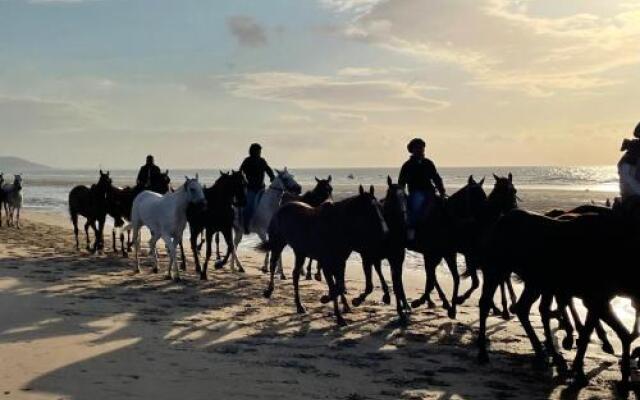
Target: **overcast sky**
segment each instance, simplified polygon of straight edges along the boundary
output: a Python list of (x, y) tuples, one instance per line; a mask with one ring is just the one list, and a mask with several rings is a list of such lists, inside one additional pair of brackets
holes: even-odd
[(440, 165), (579, 165), (616, 163), (622, 138), (630, 135), (640, 116), (640, 0), (631, 0), (178, 0), (0, 0), (0, 155), (15, 155), (59, 167), (132, 167), (142, 163), (147, 152), (155, 154), (160, 164), (169, 167), (225, 167), (238, 165), (253, 141), (262, 142), (265, 156), (276, 166), (398, 166), (406, 157), (405, 142), (416, 135), (427, 139), (429, 155)]

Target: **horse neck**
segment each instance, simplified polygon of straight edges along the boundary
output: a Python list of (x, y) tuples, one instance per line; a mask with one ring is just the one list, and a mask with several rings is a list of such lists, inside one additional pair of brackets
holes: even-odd
[(207, 200), (207, 202), (214, 203), (232, 204), (234, 194), (232, 190), (232, 186), (228, 183), (218, 179), (212, 187), (205, 189), (205, 197)]

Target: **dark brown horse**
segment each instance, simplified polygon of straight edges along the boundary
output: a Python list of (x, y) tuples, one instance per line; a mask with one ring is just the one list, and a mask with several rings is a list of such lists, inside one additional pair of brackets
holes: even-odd
[[(196, 271), (202, 280), (207, 280), (207, 271), (212, 251), (212, 240), (214, 233), (221, 232), (227, 245), (227, 252), (224, 258), (215, 262), (215, 269), (222, 268), (227, 262), (230, 255), (236, 257), (232, 234), (234, 218), (234, 206), (241, 207), (246, 204), (246, 180), (241, 172), (232, 170), (231, 173), (222, 173), (212, 187), (203, 189), (207, 204), (206, 209), (190, 206), (187, 210), (187, 220), (189, 224), (191, 249), (194, 257)], [(199, 249), (197, 242), (198, 236), (205, 230), (206, 242), (206, 255), (204, 263), (201, 269), (198, 255)]]
[[(316, 185), (312, 190), (306, 192), (300, 196), (288, 192), (283, 195), (282, 205), (292, 201), (299, 201), (307, 204), (313, 207), (316, 207), (327, 201), (332, 201), (333, 188), (331, 184), (332, 178), (330, 174), (327, 179), (319, 179), (315, 176)], [(309, 259), (306, 269), (306, 280), (312, 280), (312, 265), (313, 259)], [(321, 271), (318, 265), (315, 277), (316, 281), (321, 281)]]
[[(133, 202), (136, 196), (145, 189), (141, 187), (130, 187), (128, 186), (123, 188), (110, 185), (107, 192), (107, 212), (114, 220), (114, 228), (112, 231), (112, 244), (114, 252), (117, 253), (116, 234), (116, 230), (120, 230), (124, 225), (125, 221), (129, 221)], [(155, 182), (152, 182), (152, 186), (150, 190), (160, 194), (165, 194), (171, 190), (169, 172), (167, 169)], [(127, 256), (127, 251), (131, 251), (131, 240), (128, 236), (126, 251), (124, 243), (124, 234), (121, 230), (120, 235), (121, 250), (123, 258)]]
[[(104, 248), (103, 230), (107, 212), (107, 202), (106, 198), (111, 182), (108, 170), (105, 174), (101, 169), (98, 183), (89, 187), (82, 185), (76, 186), (70, 191), (68, 199), (69, 212), (73, 225), (76, 244), (76, 249), (79, 249), (78, 230), (78, 216), (80, 215), (86, 218), (86, 222), (84, 227), (86, 236), (86, 249), (90, 251), (95, 252)], [(95, 237), (94, 247), (90, 247), (89, 230), (89, 226), (93, 229)]]
[(264, 294), (268, 299), (273, 292), (275, 270), (284, 247), (288, 245), (293, 249), (295, 256), (295, 266), (293, 274), (296, 307), (299, 313), (304, 313), (305, 309), (300, 302), (298, 286), (299, 277), (306, 258), (317, 259), (329, 289), (329, 294), (320, 300), (325, 303), (333, 300), (335, 316), (340, 327), (346, 324), (341, 314), (338, 304), (338, 298), (343, 297), (343, 306), (348, 307), (344, 298), (345, 291), (344, 278), (347, 258), (355, 250), (363, 251), (380, 245), (388, 232), (388, 228), (382, 216), (379, 204), (374, 195), (373, 187), (367, 192), (360, 186), (358, 195), (335, 203), (325, 203), (315, 208), (300, 202), (292, 202), (281, 207), (272, 218), (269, 229), (269, 240), (261, 249), (273, 251), (270, 266), (270, 282)]

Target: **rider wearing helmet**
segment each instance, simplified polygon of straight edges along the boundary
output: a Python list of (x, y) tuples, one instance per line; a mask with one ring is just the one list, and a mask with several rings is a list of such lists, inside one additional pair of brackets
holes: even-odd
[(618, 171), (620, 179), (620, 192), (623, 202), (631, 197), (635, 197), (640, 196), (640, 122), (634, 130), (634, 135), (635, 139), (624, 139), (622, 144), (621, 151), (626, 151), (618, 163)]
[(402, 166), (399, 177), (398, 182), (401, 187), (408, 187), (408, 204), (409, 212), (408, 231), (407, 236), (409, 240), (415, 240), (415, 229), (419, 222), (423, 221), (428, 215), (435, 198), (435, 192), (437, 191), (441, 197), (446, 197), (446, 191), (442, 179), (438, 173), (434, 163), (425, 156), (425, 151), (426, 145), (425, 141), (419, 138), (415, 138), (408, 143), (407, 149), (411, 155), (409, 159)]
[(138, 174), (136, 183), (137, 187), (144, 189), (151, 189), (154, 183), (158, 182), (161, 175), (160, 168), (154, 164), (154, 159), (153, 155), (148, 155), (146, 158), (146, 163), (140, 169)]
[(265, 187), (264, 180), (266, 174), (272, 182), (275, 178), (273, 171), (264, 158), (261, 157), (262, 146), (257, 143), (252, 143), (249, 148), (249, 157), (245, 158), (240, 167), (240, 171), (242, 171), (246, 177), (247, 181), (247, 189), (246, 204), (243, 211), (243, 219), (245, 231), (249, 234), (249, 224), (254, 212), (258, 195)]

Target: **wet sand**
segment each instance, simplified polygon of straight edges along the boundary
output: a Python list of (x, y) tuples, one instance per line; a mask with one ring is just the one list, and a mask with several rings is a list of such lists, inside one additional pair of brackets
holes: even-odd
[[(269, 301), (261, 296), (268, 279), (259, 270), (264, 256), (244, 247), (239, 254), (248, 272), (211, 271), (209, 282), (196, 280), (191, 262), (182, 283), (163, 281), (163, 274), (150, 274), (150, 262), (145, 263), (143, 275), (132, 275), (133, 261), (109, 254), (96, 256), (74, 250), (69, 221), (59, 216), (26, 212), (23, 230), (0, 227), (0, 399), (98, 399), (145, 398), (167, 399), (473, 399), (612, 398), (614, 381), (620, 377), (616, 358), (602, 353), (597, 343), (592, 344), (585, 364), (592, 383), (581, 391), (568, 387), (548, 370), (534, 370), (529, 342), (518, 322), (490, 318), (491, 364), (481, 366), (476, 362), (477, 296), (459, 309), (457, 320), (449, 320), (443, 308), (414, 310), (407, 328), (397, 325), (395, 307), (380, 304), (382, 293), (377, 287), (366, 303), (347, 315), (348, 327), (337, 329), (330, 306), (318, 303), (326, 285), (313, 281), (302, 281), (301, 294), (308, 314), (296, 315), (290, 280), (276, 282), (276, 291)], [(408, 297), (415, 298), (423, 291), (424, 273), (407, 269), (405, 276)], [(355, 297), (363, 286), (361, 269), (351, 263), (348, 278), (349, 299)], [(450, 277), (443, 274), (439, 278), (450, 294)], [(285, 272), (290, 275), (292, 261), (285, 258)], [(533, 316), (534, 326), (542, 334), (538, 317)]]

